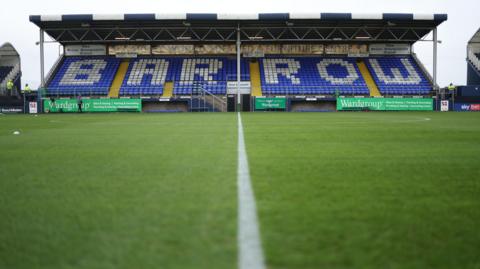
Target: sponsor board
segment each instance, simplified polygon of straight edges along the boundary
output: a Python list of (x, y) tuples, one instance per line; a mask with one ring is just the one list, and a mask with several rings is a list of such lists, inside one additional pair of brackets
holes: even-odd
[(65, 55), (70, 56), (101, 56), (106, 55), (106, 46), (104, 45), (69, 45), (65, 46)]
[(38, 113), (38, 109), (37, 102), (29, 102), (29, 113), (32, 114), (36, 114)]
[[(140, 112), (142, 111), (142, 104), (141, 99), (82, 99), (82, 112)], [(48, 99), (44, 101), (44, 111), (47, 113), (68, 113), (79, 112), (78, 105), (78, 101), (75, 99), (64, 99), (52, 100)]]
[(337, 110), (365, 110), (388, 111), (433, 111), (433, 99), (429, 98), (420, 99), (402, 98), (337, 98)]
[[(240, 94), (250, 94), (251, 92), (251, 82), (247, 81), (241, 81), (239, 85)], [(237, 94), (237, 82), (233, 82), (227, 82), (227, 94)]]
[(272, 98), (255, 98), (255, 108), (256, 110), (275, 109), (286, 109), (286, 98), (281, 98), (276, 97)]
[(371, 44), (369, 47), (369, 54), (372, 55), (407, 55), (411, 53), (411, 46), (408, 44)]
[(14, 114), (23, 113), (23, 108), (21, 107), (0, 107), (0, 113), (7, 114)]
[(476, 104), (462, 103), (455, 103), (454, 107), (455, 111), (480, 111), (480, 104)]
[(441, 112), (445, 112), (449, 111), (449, 101), (447, 100), (442, 100), (441, 103)]

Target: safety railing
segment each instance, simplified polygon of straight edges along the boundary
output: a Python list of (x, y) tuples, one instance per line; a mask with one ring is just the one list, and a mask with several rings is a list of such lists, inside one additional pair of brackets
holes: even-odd
[[(432, 75), (430, 74), (424, 64), (419, 60), (418, 56), (414, 53), (413, 52), (412, 56), (415, 62), (419, 67), (423, 73), (427, 78), (429, 82), (433, 85), (434, 83)], [(437, 84), (435, 88), (439, 88), (438, 84)]]
[(47, 86), (48, 85), (56, 72), (61, 63), (63, 63), (63, 54), (61, 54), (57, 59), (50, 70), (47, 74), (45, 78), (45, 82)]
[(227, 105), (226, 96), (218, 96), (206, 90), (200, 85), (199, 87), (192, 91), (190, 102), (190, 110), (196, 112), (227, 112)]

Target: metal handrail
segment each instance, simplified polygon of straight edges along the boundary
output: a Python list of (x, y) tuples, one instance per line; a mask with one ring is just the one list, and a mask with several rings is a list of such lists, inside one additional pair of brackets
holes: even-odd
[(434, 85), (433, 78), (431, 74), (428, 71), (422, 62), (420, 61), (415, 53), (412, 53), (412, 56), (417, 65), (418, 66), (419, 66), (422, 71), (425, 76), (426, 74), (427, 79), (429, 80), (430, 84), (435, 86), (435, 88), (439, 88), (438, 84), (436, 85)]
[(56, 61), (53, 65), (49, 72), (47, 74), (45, 78), (45, 82), (47, 86), (50, 82), (53, 76), (56, 72), (59, 66), (63, 61), (63, 54), (60, 54), (59, 58)]
[[(191, 97), (192, 102), (194, 98), (197, 98), (197, 100), (202, 101), (203, 105), (203, 108), (202, 106), (204, 112), (210, 111), (207, 106), (205, 106), (207, 102), (210, 106), (211, 106), (213, 110), (217, 109), (221, 111), (226, 111), (227, 109), (227, 102), (204, 88), (205, 84), (203, 83), (197, 83), (197, 81), (194, 85), (194, 89), (192, 90)], [(212, 103), (206, 98), (209, 97), (212, 99)], [(220, 107), (217, 106), (215, 102), (219, 103)], [(191, 109), (193, 109), (193, 106), (191, 106)]]

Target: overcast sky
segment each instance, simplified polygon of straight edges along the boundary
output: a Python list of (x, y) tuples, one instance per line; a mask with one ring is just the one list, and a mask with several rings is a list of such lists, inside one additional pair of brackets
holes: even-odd
[[(39, 48), (34, 43), (39, 40), (38, 28), (29, 21), (28, 15), (53, 14), (68, 14), (85, 13), (89, 14), (114, 13), (253, 13), (269, 13), (284, 12), (288, 13), (317, 12), (368, 13), (445, 13), (449, 14), (449, 19), (439, 27), (439, 39), (443, 42), (439, 46), (439, 84), (442, 86), (452, 82), (458, 85), (466, 84), (466, 46), (468, 41), (480, 26), (480, 0), (329, 0), (225, 0), (221, 1), (205, 0), (173, 0), (169, 1), (139, 0), (132, 1), (122, 0), (84, 0), (80, 1), (56, 0), (11, 0), (0, 9), (0, 43), (11, 42), (18, 50), (22, 59), (23, 83), (29, 83), (36, 88), (39, 84)], [(419, 42), (414, 49), (428, 69), (432, 69), (432, 42)], [(58, 56), (58, 44), (48, 44), (46, 50), (46, 73)]]

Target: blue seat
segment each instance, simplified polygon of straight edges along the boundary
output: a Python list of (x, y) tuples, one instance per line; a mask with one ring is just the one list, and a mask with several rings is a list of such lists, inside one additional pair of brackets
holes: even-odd
[(312, 95), (316, 95), (320, 94), (324, 95), (333, 94), (338, 90), (340, 94), (347, 95), (359, 94), (360, 95), (368, 95), (369, 91), (367, 86), (359, 71), (354, 59), (343, 57), (290, 57), (273, 56), (260, 59), (260, 68), (262, 88), (265, 94), (271, 94)]
[(67, 57), (59, 68), (52, 80), (47, 87), (48, 94), (61, 95), (107, 95), (120, 63), (119, 59), (112, 57), (96, 57)]
[(387, 56), (383, 57), (372, 57), (366, 60), (366, 64), (374, 79), (381, 93), (385, 95), (426, 95), (432, 92), (432, 87), (420, 68), (411, 56)]

